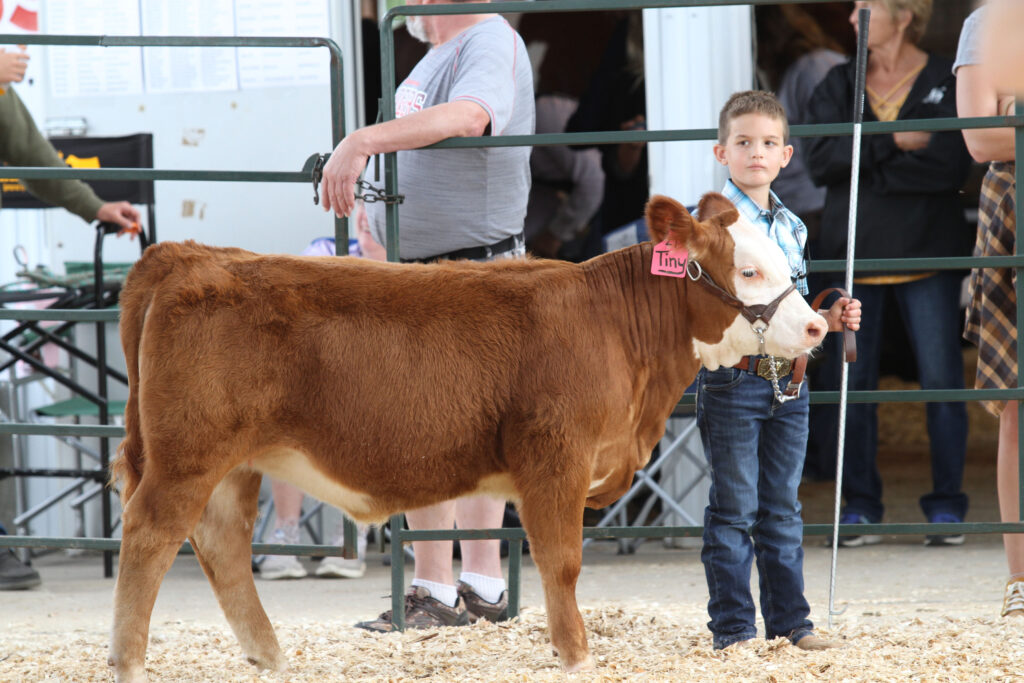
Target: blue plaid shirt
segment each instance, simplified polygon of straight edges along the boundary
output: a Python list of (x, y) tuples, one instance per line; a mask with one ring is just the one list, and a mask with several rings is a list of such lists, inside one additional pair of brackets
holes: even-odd
[(770, 199), (771, 209), (762, 209), (729, 179), (721, 193), (734, 204), (742, 215), (748, 219), (754, 226), (763, 229), (766, 235), (775, 241), (783, 250), (791, 269), (791, 276), (801, 294), (805, 295), (809, 293), (806, 277), (806, 262), (804, 258), (804, 248), (807, 237), (807, 229), (803, 222), (794, 214), (785, 207), (774, 192), (770, 191)]

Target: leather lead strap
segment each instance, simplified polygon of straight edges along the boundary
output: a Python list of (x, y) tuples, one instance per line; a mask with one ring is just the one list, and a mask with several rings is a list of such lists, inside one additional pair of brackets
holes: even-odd
[[(857, 355), (855, 333), (843, 323), (843, 345), (846, 362), (851, 363), (856, 361)], [(838, 287), (832, 287), (824, 290), (816, 296), (811, 305), (812, 310), (818, 311), (827, 296), (833, 293), (838, 293), (841, 297), (852, 298), (850, 294), (844, 288)]]
[[(794, 361), (792, 378), (784, 393), (788, 395), (796, 395), (804, 379), (808, 358), (807, 354), (803, 354)], [(855, 333), (843, 323), (843, 345), (846, 362), (851, 363), (856, 361), (857, 354)], [(842, 297), (851, 298), (849, 293), (842, 287), (832, 287), (824, 290), (817, 295), (811, 305), (812, 310), (817, 311), (827, 296), (833, 293), (837, 293)]]

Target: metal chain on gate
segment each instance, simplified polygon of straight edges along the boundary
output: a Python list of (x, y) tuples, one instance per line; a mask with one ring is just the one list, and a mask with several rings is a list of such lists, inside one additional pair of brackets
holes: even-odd
[[(359, 178), (354, 185), (363, 193), (356, 192), (355, 197), (362, 200), (366, 203), (372, 203), (381, 202), (385, 204), (400, 204), (404, 202), (404, 195), (400, 194), (388, 195), (384, 189), (376, 187)], [(323, 175), (323, 168), (330, 154), (317, 154), (313, 163), (311, 172), (314, 193), (313, 204), (318, 205), (320, 201), (319, 188)]]
[(388, 195), (383, 188), (378, 188), (365, 181), (360, 179), (356, 181), (356, 185), (364, 194), (356, 194), (356, 198), (361, 198), (364, 202), (369, 203), (381, 202), (385, 204), (400, 204), (404, 202), (404, 195), (400, 194)]

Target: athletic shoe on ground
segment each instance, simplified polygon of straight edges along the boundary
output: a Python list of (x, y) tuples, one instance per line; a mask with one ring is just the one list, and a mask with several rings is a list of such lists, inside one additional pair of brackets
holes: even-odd
[(492, 603), (486, 601), (474, 591), (472, 587), (461, 581), (457, 581), (456, 586), (459, 595), (463, 601), (469, 616), (470, 623), (474, 623), (481, 618), (493, 622), (508, 621), (508, 590), (503, 591), (498, 602)]
[[(267, 580), (298, 579), (306, 577), (308, 573), (295, 555), (266, 555), (259, 566), (260, 578)], [(283, 545), (293, 545), (298, 543), (300, 539), (298, 527), (275, 529), (272, 538), (271, 543)]]
[[(854, 535), (840, 536), (838, 540), (839, 547), (858, 547), (868, 545), (873, 545), (881, 543), (882, 539), (881, 535), (868, 534), (863, 535)], [(870, 520), (865, 516), (854, 513), (842, 513), (839, 520), (841, 525), (860, 524), (871, 524)], [(831, 537), (827, 542), (827, 546), (831, 547)]]
[[(348, 559), (336, 556), (329, 556), (322, 559), (314, 573), (317, 577), (328, 578), (359, 578), (364, 575), (366, 567), (364, 560), (367, 546), (366, 527), (361, 525), (357, 530), (357, 559)], [(344, 544), (344, 521), (342, 517), (336, 526), (335, 533), (330, 544), (341, 548)]]
[(11, 548), (2, 548), (0, 552), (0, 590), (21, 590), (33, 588), (41, 584), (41, 578), (38, 572), (20, 561)]
[(1009, 616), (1024, 617), (1024, 578), (1011, 578), (1006, 585), (1003, 606), (1000, 615), (1004, 617)]
[[(458, 598), (455, 607), (450, 607), (431, 597), (429, 590), (420, 586), (412, 586), (405, 596), (405, 628), (410, 629), (428, 629), (446, 626), (462, 626), (470, 623), (469, 614), (464, 605), (462, 598)], [(393, 612), (389, 610), (381, 614), (376, 620), (355, 623), (356, 627), (378, 632), (390, 632), (398, 630), (392, 620)]]
[(329, 556), (321, 560), (315, 571), (316, 577), (329, 578), (359, 578), (364, 575), (366, 567), (365, 561), (361, 559), (349, 559), (336, 556)]
[(794, 645), (801, 650), (810, 651), (823, 650), (841, 647), (841, 643), (827, 639), (813, 633), (808, 633), (799, 639)]
[[(926, 536), (924, 543), (927, 546), (954, 546), (963, 545), (965, 538), (963, 534), (954, 534), (950, 535), (938, 534), (932, 534)], [(962, 523), (963, 520), (954, 514), (950, 513), (937, 513), (929, 518), (929, 523)]]

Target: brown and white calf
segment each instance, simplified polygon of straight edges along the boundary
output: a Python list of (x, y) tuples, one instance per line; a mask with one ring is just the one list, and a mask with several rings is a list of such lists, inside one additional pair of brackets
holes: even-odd
[[(160, 583), (187, 536), (247, 657), (258, 666), (282, 671), (287, 664), (257, 595), (250, 567), (250, 545), (262, 474), (285, 480), (365, 521), (471, 494), (486, 493), (516, 501), (544, 587), (551, 641), (567, 672), (591, 667), (584, 627), (574, 596), (580, 567), (583, 508), (607, 506), (624, 493), (662, 435), (666, 420), (701, 364), (714, 368), (760, 351), (752, 326), (721, 295), (687, 278), (652, 274), (653, 243), (638, 244), (580, 264), (543, 260), (398, 265), (349, 258), (269, 256), (187, 242), (153, 245), (130, 272), (121, 297), (121, 334), (130, 380), (125, 439), (112, 469), (125, 507), (110, 659), (120, 681), (142, 681), (150, 617)], [(647, 213), (652, 236), (684, 246), (712, 280), (747, 304), (768, 304), (791, 286), (782, 250), (755, 229), (719, 194), (703, 198), (697, 221), (671, 198), (652, 198)], [(795, 293), (783, 296), (764, 338), (767, 353), (795, 358), (822, 342), (827, 324)]]

